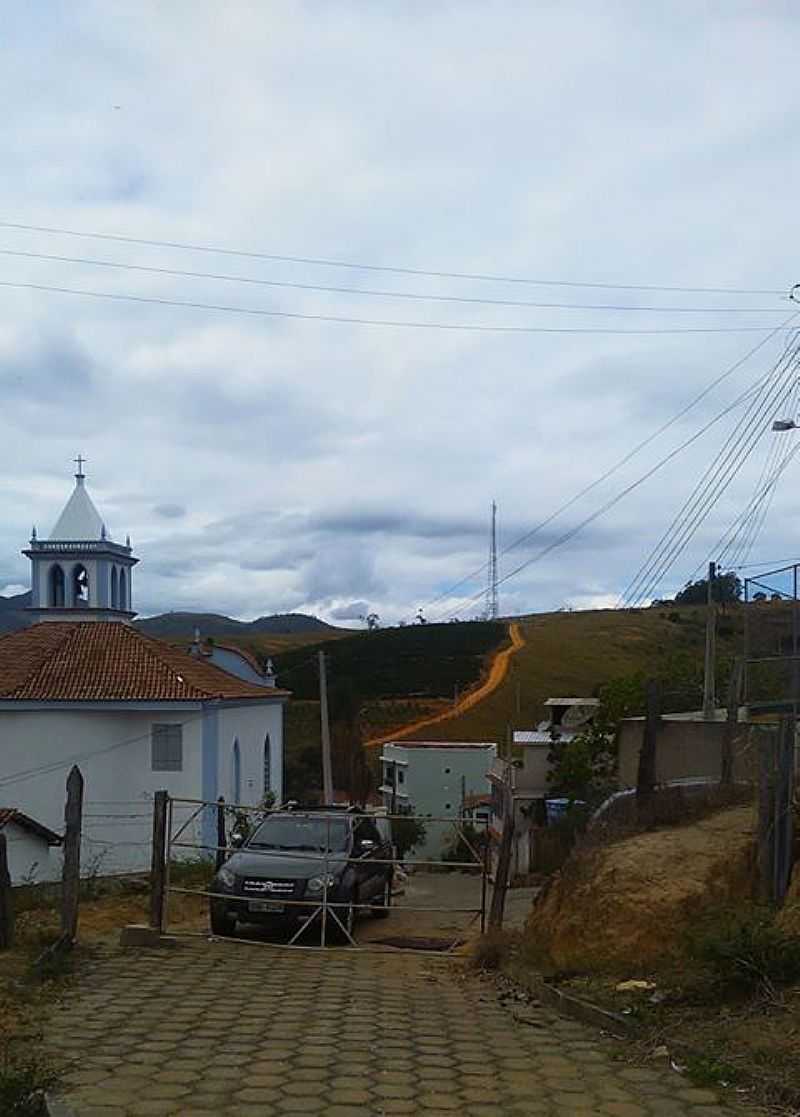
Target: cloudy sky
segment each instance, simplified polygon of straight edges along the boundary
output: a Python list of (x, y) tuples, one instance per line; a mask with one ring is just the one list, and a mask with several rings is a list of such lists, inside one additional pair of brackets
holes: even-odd
[[(203, 608), (244, 617), (298, 609), (345, 621), (369, 610), (392, 622), (425, 608), (429, 617), (475, 614), (484, 575), (449, 591), (486, 560), (490, 501), (498, 501), (501, 549), (548, 517), (650, 435), (762, 340), (762, 348), (626, 465), (501, 559), (501, 574), (535, 559), (500, 588), (504, 613), (614, 602), (742, 415), (737, 409), (567, 543), (537, 558), (708, 422), (771, 367), (788, 338), (766, 335), (793, 310), (786, 293), (800, 278), (797, 242), (799, 23), (789, 2), (559, 3), (303, 0), (94, 4), (86, 1), (21, 6), (0, 42), (0, 222), (233, 250), (239, 255), (0, 226), (0, 282), (205, 305), (205, 309), (3, 285), (0, 302), (0, 593), (27, 585), (27, 561), (19, 555), (34, 522), (47, 533), (71, 490), (74, 454), (86, 454), (89, 488), (116, 539), (130, 532), (140, 559), (135, 603), (141, 612)], [(754, 492), (770, 441), (765, 435), (657, 589), (674, 590), (706, 557)], [(785, 472), (750, 561), (797, 555), (799, 457)], [(465, 274), (583, 284), (732, 289), (733, 293), (670, 292), (461, 278)], [(499, 305), (472, 300), (669, 308), (613, 310)], [(417, 327), (322, 321), (319, 317), (418, 323)], [(206, 274), (202, 277), (97, 265), (86, 261)]]

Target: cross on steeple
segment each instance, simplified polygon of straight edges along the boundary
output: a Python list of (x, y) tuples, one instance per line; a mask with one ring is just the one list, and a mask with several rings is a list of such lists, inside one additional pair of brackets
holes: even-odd
[(85, 463), (86, 459), (79, 453), (77, 457), (74, 460), (78, 467), (76, 475), (75, 474), (76, 478), (84, 478), (83, 468), (82, 468)]

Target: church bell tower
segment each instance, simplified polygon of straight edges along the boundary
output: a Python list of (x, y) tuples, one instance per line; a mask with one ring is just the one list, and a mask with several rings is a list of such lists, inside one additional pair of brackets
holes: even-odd
[(76, 459), (75, 487), (47, 540), (40, 540), (34, 527), (28, 549), (22, 551), (32, 563), (32, 598), (30, 608), (38, 621), (115, 621), (128, 622), (136, 615), (132, 608), (132, 570), (138, 559), (133, 556), (129, 537), (124, 545), (113, 541), (85, 487), (84, 460), (80, 455)]

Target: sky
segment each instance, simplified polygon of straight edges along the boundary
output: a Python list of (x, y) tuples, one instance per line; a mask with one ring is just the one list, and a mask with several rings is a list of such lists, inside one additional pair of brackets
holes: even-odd
[[(384, 623), (480, 614), (492, 499), (498, 503), (501, 614), (610, 606), (618, 600), (743, 413), (734, 409), (623, 499), (610, 503), (768, 372), (786, 344), (790, 288), (800, 280), (797, 235), (799, 26), (793, 6), (782, 1), (641, 3), (377, 2), (77, 2), (24, 5), (0, 42), (0, 456), (0, 594), (29, 584), (24, 547), (33, 523), (45, 537), (71, 491), (74, 455), (85, 454), (89, 489), (115, 539), (130, 535), (138, 557), (134, 605), (142, 614), (198, 608), (244, 618), (299, 610), (352, 626), (371, 611)], [(673, 593), (704, 563), (757, 489), (779, 400), (762, 418), (763, 437), (649, 596)], [(800, 557), (798, 460), (784, 472), (748, 562)], [(631, 460), (520, 545), (507, 549), (615, 465), (761, 341), (762, 348)], [(42, 228), (224, 249), (228, 253), (45, 232)], [(495, 305), (471, 300), (624, 306), (622, 310)], [(731, 294), (620, 289), (615, 285), (729, 289)]]

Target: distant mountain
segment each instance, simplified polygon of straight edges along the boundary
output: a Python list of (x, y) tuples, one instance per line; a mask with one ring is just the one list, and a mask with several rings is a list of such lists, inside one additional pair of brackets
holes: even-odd
[(209, 613), (171, 612), (133, 622), (136, 627), (148, 635), (166, 639), (191, 635), (195, 627), (199, 628), (201, 636), (248, 635), (265, 634), (290, 635), (331, 631), (334, 627), (313, 616), (299, 613), (270, 615), (258, 618), (251, 622), (242, 622), (223, 615)]
[(0, 633), (10, 632), (28, 626), (31, 622), (31, 615), (25, 611), (31, 602), (31, 591), (9, 597), (0, 596)]

